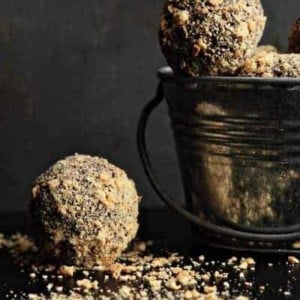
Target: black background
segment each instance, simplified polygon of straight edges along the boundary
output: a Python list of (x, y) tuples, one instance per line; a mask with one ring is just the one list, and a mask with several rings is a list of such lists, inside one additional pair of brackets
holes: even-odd
[[(137, 120), (143, 106), (154, 94), (157, 81), (155, 74), (157, 68), (165, 64), (157, 42), (157, 30), (160, 10), (162, 5), (162, 0), (141, 1), (135, 0), (29, 0), (0, 0), (0, 7), (0, 205), (0, 212), (25, 210), (30, 192), (31, 183), (38, 174), (57, 159), (75, 152), (103, 155), (116, 164), (127, 170), (131, 177), (135, 179), (140, 194), (144, 196), (143, 204), (148, 206), (161, 204), (146, 181), (138, 156), (135, 141), (135, 135)], [(180, 198), (180, 186), (172, 140), (168, 124), (167, 110), (165, 106), (158, 111), (151, 123), (151, 133), (148, 138), (152, 146), (151, 151), (162, 179), (167, 188)], [(264, 0), (264, 5), (269, 21), (263, 42), (274, 44), (282, 50), (286, 49), (289, 26), (300, 14), (300, 0)]]

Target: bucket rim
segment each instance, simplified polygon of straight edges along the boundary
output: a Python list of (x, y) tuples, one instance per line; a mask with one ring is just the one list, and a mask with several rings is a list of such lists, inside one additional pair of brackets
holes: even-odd
[(178, 75), (173, 72), (172, 68), (168, 66), (165, 66), (158, 69), (157, 74), (158, 78), (165, 82), (173, 82), (185, 84), (210, 83), (224, 84), (228, 83), (233, 84), (242, 84), (261, 85), (284, 86), (300, 86), (300, 78), (280, 77), (267, 78), (255, 77), (223, 76), (210, 76), (192, 77)]

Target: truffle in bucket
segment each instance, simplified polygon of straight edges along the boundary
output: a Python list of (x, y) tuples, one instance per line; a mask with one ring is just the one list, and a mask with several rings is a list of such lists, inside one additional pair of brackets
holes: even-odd
[(282, 54), (274, 52), (259, 51), (254, 55), (247, 59), (244, 65), (241, 69), (239, 73), (240, 76), (253, 77), (266, 77), (270, 78), (279, 77), (285, 77), (296, 78), (300, 77), (300, 54)]
[(300, 53), (300, 17), (294, 24), (291, 31), (289, 41), (289, 52), (294, 53)]
[(65, 264), (92, 267), (96, 265), (106, 265), (112, 263), (127, 247), (129, 243), (136, 235), (138, 227), (138, 206), (140, 198), (137, 193), (134, 182), (128, 178), (125, 172), (119, 168), (109, 163), (106, 159), (84, 155), (74, 155), (59, 161), (36, 179), (30, 209), (33, 230), (36, 234), (37, 242), (45, 255)]
[(262, 5), (259, 0), (200, 0), (196, 1), (192, 0), (165, 0), (160, 22), (160, 43), (164, 54), (169, 64), (176, 73), (195, 76), (208, 75), (231, 75), (235, 73), (238, 68), (242, 66), (246, 58), (254, 52), (262, 36), (266, 21)]

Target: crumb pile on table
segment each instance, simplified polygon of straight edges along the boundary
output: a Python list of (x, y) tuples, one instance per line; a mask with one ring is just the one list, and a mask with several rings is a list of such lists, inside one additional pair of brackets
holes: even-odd
[[(38, 249), (28, 237), (20, 234), (9, 236), (1, 236), (1, 251), (8, 250), (13, 262), (18, 265), (33, 287), (35, 283), (41, 285), (44, 293), (27, 292), (11, 294), (15, 297), (25, 297), (20, 299), (40, 300), (45, 299), (98, 299), (102, 300), (115, 299), (201, 299), (206, 300), (229, 299), (243, 300), (252, 299), (256, 292), (261, 296), (272, 287), (267, 283), (258, 285), (255, 279), (256, 261), (251, 257), (228, 257), (224, 259), (213, 260), (202, 255), (188, 257), (161, 247), (150, 241), (136, 241), (129, 250), (122, 254), (118, 260), (110, 266), (96, 265), (92, 268), (83, 268), (75, 266), (59, 265), (54, 265), (47, 263), (39, 255)], [(293, 272), (298, 269), (299, 261), (296, 257), (290, 256), (287, 260), (290, 270), (290, 281), (293, 281)], [(290, 296), (291, 290), (282, 290), (282, 295)], [(269, 263), (267, 267), (272, 268), (273, 264)]]

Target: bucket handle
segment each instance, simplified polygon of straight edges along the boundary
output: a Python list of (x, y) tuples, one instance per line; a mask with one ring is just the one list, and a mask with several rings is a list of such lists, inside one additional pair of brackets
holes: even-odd
[(173, 200), (162, 188), (156, 176), (150, 159), (148, 153), (146, 143), (146, 131), (149, 118), (152, 112), (163, 102), (164, 98), (163, 86), (162, 82), (159, 82), (155, 97), (144, 107), (138, 123), (137, 138), (137, 142), (139, 153), (143, 166), (144, 170), (151, 185), (157, 194), (166, 205), (193, 224), (204, 230), (223, 236), (245, 240), (245, 241), (270, 243), (275, 242), (291, 242), (300, 239), (300, 232), (281, 234), (265, 234), (246, 232), (242, 232), (231, 228), (227, 228), (219, 226), (203, 220), (194, 215), (184, 208), (176, 204)]

